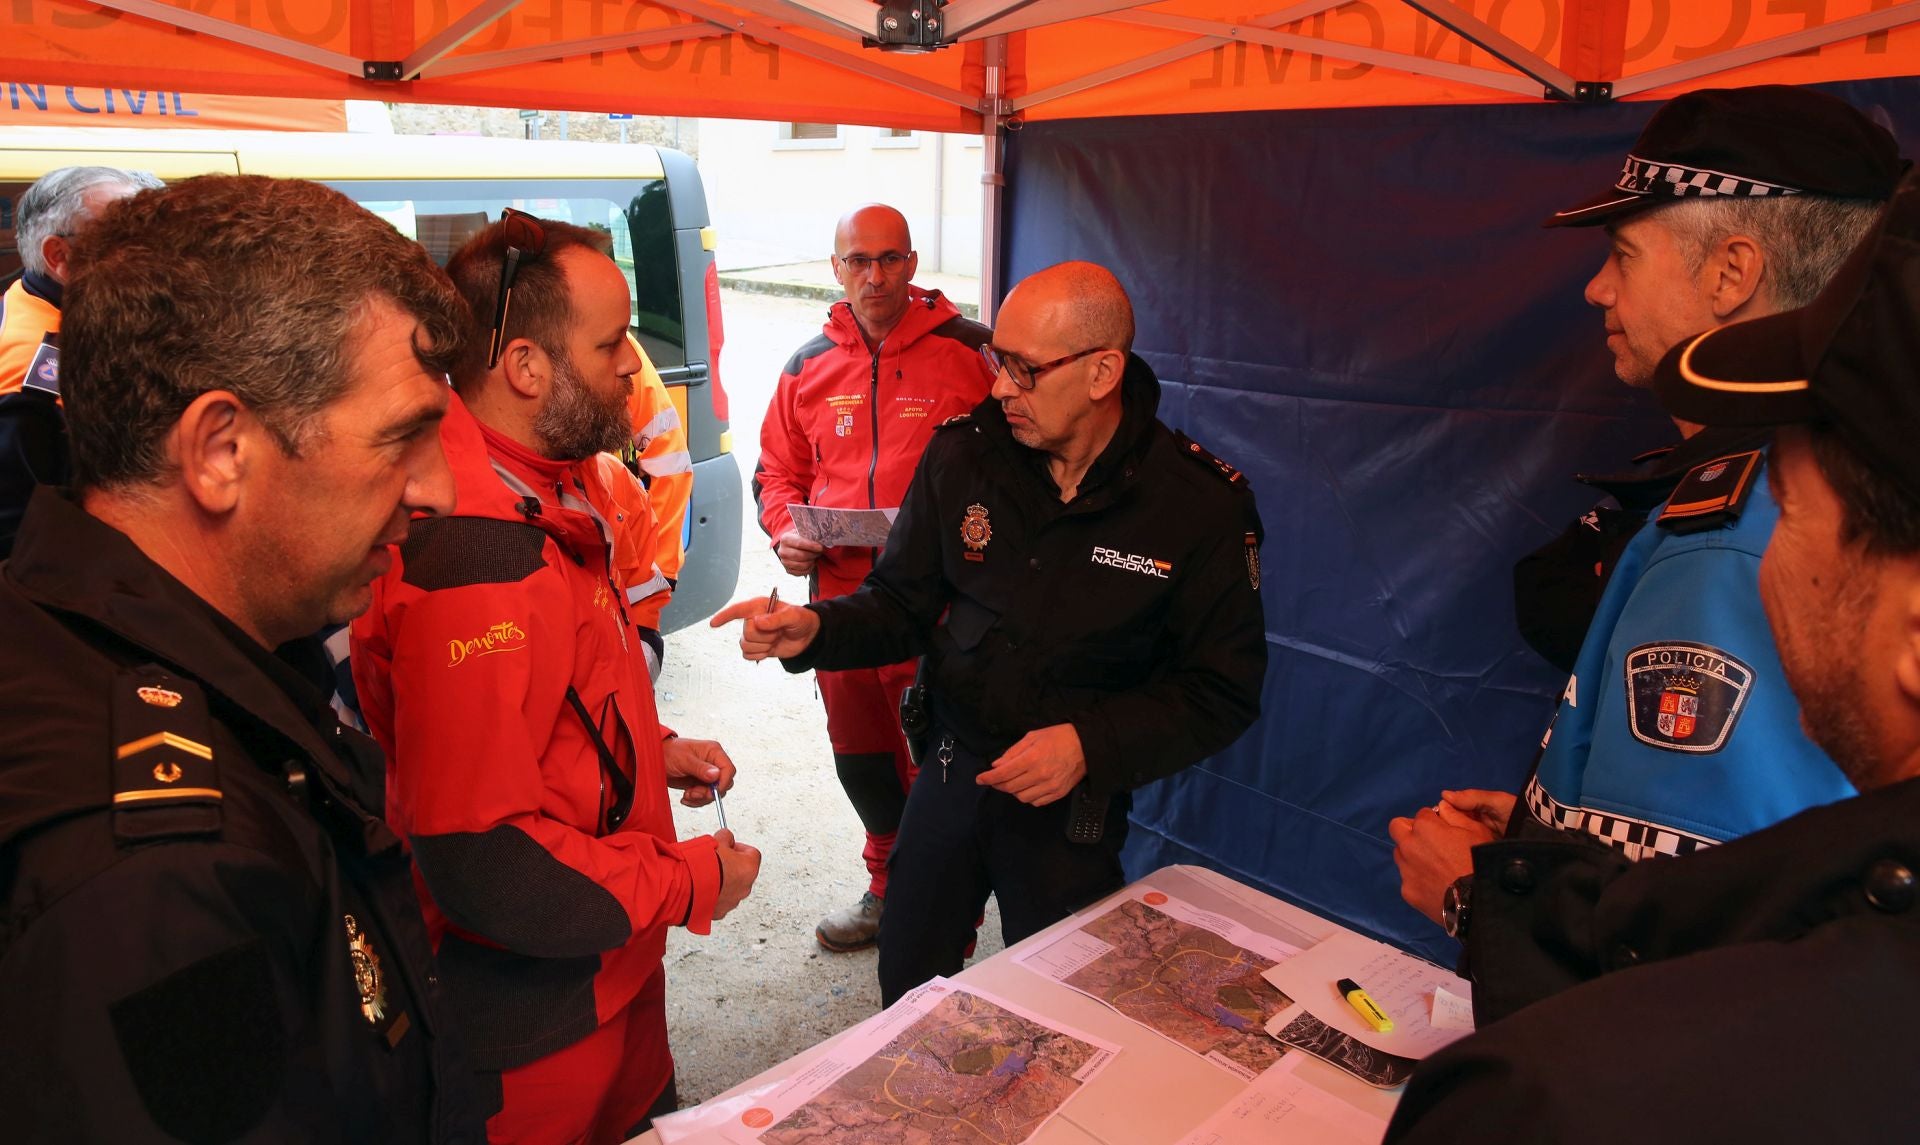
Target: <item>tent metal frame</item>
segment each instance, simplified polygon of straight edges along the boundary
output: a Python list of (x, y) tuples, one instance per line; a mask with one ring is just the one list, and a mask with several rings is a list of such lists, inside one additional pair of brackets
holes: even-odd
[[(519, 6), (523, 0), (481, 0), (397, 60), (365, 60), (156, 0), (93, 0), (99, 7), (205, 35), (330, 72), (381, 83), (462, 75), (591, 53), (741, 33), (819, 62), (980, 115), (983, 141), (982, 319), (989, 322), (1003, 283), (998, 249), (1005, 202), (1004, 138), (1021, 111), (1232, 44), (1258, 44), (1514, 94), (1566, 100), (1619, 98), (1920, 21), (1920, 0), (1902, 0), (1882, 9), (1662, 68), (1614, 79), (1581, 81), (1450, 0), (1398, 0), (1490, 55), (1507, 70), (1453, 63), (1281, 30), (1341, 5), (1346, 0), (1301, 0), (1270, 13), (1233, 22), (1197, 19), (1157, 10), (1140, 0), (954, 0), (941, 10), (947, 43), (981, 42), (985, 61), (983, 92), (978, 96), (888, 65), (859, 46), (876, 33), (879, 7), (867, 0), (662, 0), (665, 6), (693, 18), (687, 24), (455, 57), (457, 49)], [(1088, 17), (1190, 37), (1164, 48), (1009, 99), (1007, 34)], [(1619, 14), (1627, 0), (1589, 0), (1566, 18), (1591, 20)], [(845, 47), (799, 34), (799, 29), (853, 45)]]
[[(943, 11), (949, 43), (992, 42), (1010, 32), (1092, 17), (1187, 35), (1191, 39), (1129, 61), (1111, 65), (1017, 98), (1011, 112), (1066, 97), (1232, 43), (1256, 43), (1516, 94), (1540, 93), (1547, 98), (1576, 99), (1595, 89), (1613, 99), (1920, 21), (1920, 0), (1905, 0), (1883, 9), (1613, 81), (1582, 81), (1515, 41), (1452, 0), (1397, 0), (1487, 53), (1509, 70), (1463, 65), (1280, 29), (1342, 5), (1346, 0), (1303, 0), (1274, 12), (1232, 23), (1192, 18), (1157, 10), (1136, 0), (954, 0)], [(99, 6), (349, 76), (378, 81), (403, 81), (474, 73), (536, 61), (741, 32), (820, 62), (990, 118), (997, 94), (974, 95), (881, 63), (874, 55), (793, 34), (796, 27), (858, 45), (874, 34), (878, 8), (868, 0), (668, 0), (668, 6), (695, 19), (687, 24), (458, 57), (451, 53), (521, 5), (524, 0), (481, 0), (397, 61), (364, 60), (156, 0), (96, 0)]]

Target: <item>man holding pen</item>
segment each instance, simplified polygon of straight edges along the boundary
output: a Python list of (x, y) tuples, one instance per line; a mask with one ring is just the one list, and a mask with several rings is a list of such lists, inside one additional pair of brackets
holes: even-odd
[(377, 583), (373, 609), (354, 626), (353, 668), (369, 727), (391, 756), (387, 817), (411, 845), (442, 979), (478, 1066), (502, 1095), (502, 1110), (487, 1124), (491, 1141), (618, 1143), (677, 1105), (666, 1033), (662, 957), (669, 926), (704, 934), (752, 891), (761, 856), (723, 829), (712, 836), (676, 839), (667, 796), (676, 787), (687, 805), (703, 805), (731, 786), (735, 767), (717, 742), (680, 739), (659, 724), (636, 622), (614, 580), (605, 524), (585, 497), (581, 465), (627, 440), (630, 381), (641, 364), (628, 339), (629, 285), (597, 232), (511, 213), (457, 252), (447, 271), (482, 324), (454, 376), (456, 395), (440, 432), (459, 495), (455, 512), (418, 528)]

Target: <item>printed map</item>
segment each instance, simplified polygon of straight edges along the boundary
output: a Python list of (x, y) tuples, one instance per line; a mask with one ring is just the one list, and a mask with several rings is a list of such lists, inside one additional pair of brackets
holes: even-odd
[(1016, 1014), (975, 995), (955, 990), (879, 1050), (758, 1137), (761, 1142), (776, 1145), (1015, 1145), (1027, 1139), (1073, 1095), (1107, 1051)]
[(1065, 982), (1203, 1057), (1208, 1057), (1248, 1077), (1257, 1076), (1287, 1051), (1264, 1031), (1268, 1019), (1294, 1002), (1260, 976), (1274, 961), (1235, 944), (1215, 932), (1176, 919), (1137, 900), (1130, 899), (1078, 929), (1112, 947), (1065, 978)]

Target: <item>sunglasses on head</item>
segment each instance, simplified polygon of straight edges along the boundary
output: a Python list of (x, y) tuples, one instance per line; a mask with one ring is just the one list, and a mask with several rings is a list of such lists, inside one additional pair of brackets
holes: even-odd
[(496, 366), (504, 347), (504, 329), (509, 310), (512, 288), (521, 262), (540, 257), (546, 242), (546, 231), (537, 217), (512, 208), (504, 208), (501, 217), (506, 243), (490, 336), (488, 368)]

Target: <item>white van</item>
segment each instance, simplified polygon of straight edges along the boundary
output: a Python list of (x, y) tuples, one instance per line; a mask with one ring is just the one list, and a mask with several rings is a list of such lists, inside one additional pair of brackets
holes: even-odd
[(217, 171), (310, 179), (338, 188), (419, 241), (443, 264), (469, 235), (508, 208), (610, 231), (617, 260), (629, 276), (634, 300), (633, 330), (666, 383), (687, 432), (695, 479), (684, 533), (686, 558), (662, 627), (669, 632), (707, 617), (732, 598), (737, 582), (743, 509), (741, 478), (731, 447), (727, 401), (717, 369), (722, 329), (713, 237), (703, 183), (690, 156), (653, 146), (506, 140), (449, 136), (27, 127), (0, 129), (0, 278), (18, 269), (12, 238), (14, 205), (25, 188), (47, 170), (70, 165), (102, 165), (144, 170), (168, 180)]

